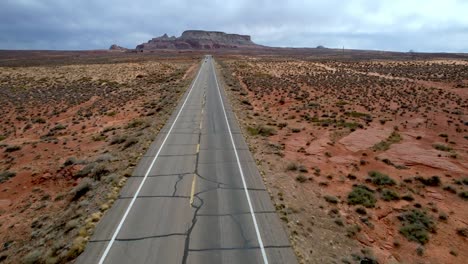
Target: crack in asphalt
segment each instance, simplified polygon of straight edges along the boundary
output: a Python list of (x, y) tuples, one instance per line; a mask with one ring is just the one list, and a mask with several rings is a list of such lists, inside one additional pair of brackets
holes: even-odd
[[(115, 241), (127, 242), (128, 241), (136, 241), (149, 239), (158, 238), (164, 238), (174, 236), (186, 236), (186, 233), (170, 233), (168, 234), (158, 235), (141, 237), (133, 238), (116, 238)], [(108, 239), (104, 239), (100, 240), (91, 240), (88, 242), (106, 242), (111, 241)]]
[[(213, 251), (218, 251), (237, 250), (257, 250), (261, 248), (258, 246), (253, 246), (251, 247), (235, 247), (215, 248), (211, 248), (193, 249), (189, 249), (189, 251), (194, 252)], [(272, 248), (271, 249), (279, 248), (277, 249), (286, 248), (291, 248), (291, 246), (289, 245), (269, 245), (262, 247), (266, 249)]]
[(174, 196), (176, 196), (177, 188), (178, 183), (182, 180), (183, 180), (183, 176), (181, 174), (180, 176), (179, 174), (178, 179), (174, 185), (174, 190), (172, 196), (176, 197)]
[[(200, 206), (196, 206), (194, 202), (191, 206), (193, 206), (196, 208), (191, 221), (191, 225), (187, 231), (186, 234), (185, 242), (184, 247), (184, 253), (182, 263), (185, 264), (187, 263), (188, 256), (189, 254), (190, 238), (193, 230), (197, 221), (197, 218), (198, 212), (204, 204), (204, 200), (200, 197), (198, 195), (194, 194), (194, 198), (198, 198), (200, 202)], [(200, 159), (199, 148), (196, 154), (195, 166), (194, 177), (200, 177), (198, 171), (199, 157)], [(201, 125), (198, 131), (198, 144), (197, 142), (198, 147), (201, 142), (201, 138), (202, 132)], [(205, 99), (203, 96), (202, 107), (202, 112), (205, 106)], [(203, 122), (203, 111), (202, 114), (200, 124)], [(205, 89), (203, 93), (205, 97)]]
[[(158, 174), (148, 175), (147, 177), (178, 177), (182, 175), (183, 176), (193, 175), (193, 172), (184, 172), (186, 173), (172, 174)], [(130, 177), (131, 178), (135, 177), (139, 178), (143, 178), (145, 176), (139, 175), (135, 175)]]
[[(140, 195), (136, 197), (138, 198), (136, 199), (145, 198), (176, 198), (189, 199), (190, 197), (191, 196), (174, 195)], [(122, 199), (130, 199), (134, 198), (132, 196), (130, 197), (125, 196), (123, 197), (119, 197), (118, 200)]]
[[(202, 214), (198, 214), (198, 216), (203, 217), (217, 217), (230, 216), (245, 215), (249, 215), (252, 213), (249, 211), (247, 212), (227, 213), (225, 214), (207, 214), (209, 213)], [(255, 211), (255, 214), (275, 214), (278, 212), (271, 210), (273, 211)]]
[[(244, 188), (242, 187), (224, 187), (220, 185), (219, 183), (217, 187), (209, 188), (207, 189), (196, 193), (197, 195), (220, 189), (225, 190), (235, 190), (244, 191)], [(268, 191), (264, 188), (247, 188), (247, 190), (252, 191)], [(224, 185), (230, 186), (231, 185), (225, 184), (221, 184)]]

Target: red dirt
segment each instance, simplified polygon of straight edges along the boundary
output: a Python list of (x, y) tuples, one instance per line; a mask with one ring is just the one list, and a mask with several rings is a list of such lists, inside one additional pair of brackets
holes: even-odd
[[(284, 57), (250, 57), (238, 59), (226, 57), (221, 66), (225, 83), (252, 150), (265, 175), (265, 180), (275, 202), (286, 209), (279, 208), (279, 213), (287, 215), (285, 225), (290, 232), (293, 245), (303, 263), (323, 263), (322, 257), (329, 257), (335, 261), (348, 258), (350, 254), (361, 254), (358, 248), (366, 248), (364, 255), (373, 257), (381, 263), (462, 263), (468, 258), (466, 237), (457, 235), (457, 229), (468, 227), (467, 201), (455, 193), (466, 192), (468, 188), (462, 182), (468, 175), (467, 113), (468, 99), (467, 89), (458, 87), (468, 84), (468, 64), (464, 61), (344, 61), (309, 61)], [(402, 223), (397, 216), (418, 207), (436, 224), (436, 231), (428, 234), (429, 242), (423, 245), (408, 240), (399, 231)], [(374, 189), (377, 202), (375, 208), (366, 208), (367, 216), (360, 215), (355, 210), (357, 206), (349, 205), (347, 196), (354, 184), (363, 184)], [(401, 195), (411, 194), (415, 200), (383, 201), (380, 187), (368, 181), (369, 171), (377, 171), (388, 175), (398, 184), (387, 188)], [(274, 136), (249, 135), (247, 128), (259, 126), (276, 130)], [(440, 187), (424, 186), (414, 176), (428, 178), (437, 174), (441, 182)], [(336, 238), (357, 224), (362, 230), (353, 236)], [(324, 202), (326, 195), (338, 198), (338, 204)], [(449, 151), (435, 150), (435, 143), (447, 146)], [(309, 218), (321, 219), (321, 223), (307, 223)], [(295, 170), (290, 164), (302, 165), (304, 169)], [(324, 241), (335, 240), (331, 248)], [(344, 227), (336, 223), (336, 219), (342, 219)], [(424, 249), (420, 257), (416, 252), (418, 248)], [(392, 142), (392, 132), (397, 135)], [(441, 215), (447, 215), (446, 219), (440, 219)], [(323, 215), (328, 211), (328, 219)]]

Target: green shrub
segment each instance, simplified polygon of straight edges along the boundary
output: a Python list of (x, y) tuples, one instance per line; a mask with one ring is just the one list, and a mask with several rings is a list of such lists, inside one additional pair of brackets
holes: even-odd
[(361, 227), (360, 226), (355, 224), (355, 225), (350, 226), (346, 228), (346, 232), (348, 237), (354, 237), (361, 231)]
[(414, 197), (410, 194), (406, 194), (401, 197), (401, 198), (406, 201), (413, 201), (414, 199)]
[(383, 189), (381, 193), (382, 199), (385, 201), (389, 201), (398, 200), (400, 199), (399, 195), (395, 191), (388, 189)]
[(396, 182), (391, 178), (387, 175), (379, 172), (377, 171), (371, 171), (367, 174), (371, 177), (372, 184), (373, 183), (380, 186), (383, 185), (387, 185), (392, 186), (396, 184)]
[(9, 152), (8, 153), (20, 150), (21, 148), (21, 146), (13, 145), (15, 146), (8, 146), (5, 150), (5, 152)]
[(459, 193), (459, 196), (465, 200), (468, 200), (468, 191), (463, 191)]
[(2, 183), (10, 179), (11, 178), (16, 176), (16, 173), (15, 172), (5, 171), (1, 173), (0, 174), (0, 183)]
[(123, 149), (126, 149), (138, 143), (138, 139), (134, 137), (130, 137), (132, 138), (127, 139), (123, 147)]
[(298, 165), (296, 163), (292, 162), (293, 163), (289, 163), (286, 168), (287, 171), (294, 171), (298, 170)]
[(126, 136), (117, 136), (113, 138), (112, 139), (110, 143), (112, 145), (117, 144), (121, 144), (125, 142), (127, 138)]
[(325, 196), (324, 197), (324, 198), (328, 203), (337, 204), (339, 201), (337, 197), (333, 196), (327, 196), (329, 195)]
[(427, 243), (429, 239), (429, 232), (435, 232), (435, 224), (433, 220), (424, 212), (417, 209), (415, 209), (408, 212), (406, 212), (398, 216), (398, 218), (403, 224), (400, 229), (400, 233), (408, 239), (408, 240), (418, 242), (421, 244)]
[(456, 231), (458, 235), (465, 237), (468, 237), (468, 228), (458, 228)]
[(456, 194), (457, 192), (457, 191), (454, 187), (450, 185), (447, 185), (443, 187), (443, 190), (447, 191), (451, 193)]
[(276, 134), (276, 130), (275, 132), (274, 128), (261, 125), (256, 125), (258, 126), (248, 127), (247, 126), (247, 131), (253, 136), (259, 135), (267, 137), (272, 135)]
[(71, 191), (72, 197), (72, 201), (76, 201), (77, 200), (88, 192), (92, 187), (92, 180), (88, 178), (83, 178)]
[(414, 178), (419, 181), (425, 185), (428, 186), (440, 186), (441, 182), (440, 178), (437, 176), (433, 176), (429, 178), (424, 178), (419, 176)]
[(371, 116), (370, 114), (364, 113), (353, 111), (351, 112), (346, 112), (345, 114), (348, 116), (358, 118), (370, 118)]
[(348, 194), (348, 204), (353, 205), (362, 205), (369, 208), (375, 206), (376, 200), (376, 199), (372, 190), (365, 186), (359, 185), (353, 187), (352, 191)]
[(308, 180), (307, 179), (306, 177), (302, 175), (298, 175), (296, 178), (297, 181), (301, 183), (302, 183)]
[(91, 174), (94, 169), (95, 169), (96, 165), (96, 163), (91, 163), (87, 165), (75, 174), (75, 177), (82, 178), (80, 177), (85, 177)]
[(365, 208), (361, 207), (357, 207), (355, 211), (357, 211), (355, 212), (361, 215), (366, 215), (367, 213)]
[(127, 124), (126, 128), (128, 129), (129, 128), (135, 128), (143, 125), (144, 123), (145, 125), (145, 122), (139, 119), (136, 119)]
[(2, 135), (0, 135), (0, 141), (4, 140), (5, 138), (6, 140), (6, 136)]
[(378, 151), (385, 151), (389, 149), (392, 144), (400, 142), (402, 139), (400, 134), (395, 131), (387, 138), (387, 139), (378, 143), (374, 145), (372, 149)]
[(438, 150), (447, 152), (452, 151), (452, 148), (448, 146), (441, 144), (434, 144), (433, 147)]

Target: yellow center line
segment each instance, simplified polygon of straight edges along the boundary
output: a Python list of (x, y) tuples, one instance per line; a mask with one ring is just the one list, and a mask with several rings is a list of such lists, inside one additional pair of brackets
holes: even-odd
[(193, 177), (191, 190), (190, 201), (190, 206), (192, 206), (194, 198), (195, 191), (196, 181), (196, 174), (194, 174)]

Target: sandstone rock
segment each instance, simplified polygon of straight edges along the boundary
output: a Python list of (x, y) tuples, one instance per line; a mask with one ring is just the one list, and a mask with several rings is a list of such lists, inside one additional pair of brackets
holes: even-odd
[(263, 47), (252, 42), (250, 36), (246, 35), (231, 34), (227, 34), (223, 32), (195, 30), (188, 30), (183, 32), (179, 38), (174, 36), (170, 37), (166, 34), (152, 39), (145, 43), (141, 44), (136, 47), (136, 50), (140, 51), (160, 49), (222, 49), (245, 48), (259, 48)]
[(114, 51), (125, 51), (129, 49), (122, 47), (115, 44), (114, 44), (110, 46), (109, 50)]

